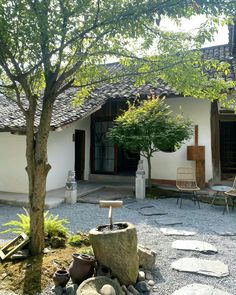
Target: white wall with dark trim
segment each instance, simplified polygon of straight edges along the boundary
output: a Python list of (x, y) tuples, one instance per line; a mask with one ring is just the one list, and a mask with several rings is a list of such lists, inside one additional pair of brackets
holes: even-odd
[[(52, 190), (65, 186), (67, 175), (69, 170), (74, 170), (75, 152), (75, 144), (73, 140), (73, 135), (76, 129), (85, 130), (85, 142), (86, 146), (85, 153), (85, 167), (84, 178), (88, 179), (89, 170), (90, 148), (90, 116), (71, 124), (71, 126), (60, 131), (54, 131), (50, 132), (48, 146), (48, 156), (49, 162), (52, 167), (48, 174), (47, 183), (47, 190)], [(2, 132), (0, 135), (0, 191), (22, 193), (28, 193), (28, 181), (27, 174), (25, 170), (26, 165), (25, 152), (26, 145), (25, 144), (25, 135), (13, 135), (8, 132)]]
[(25, 193), (28, 189), (28, 185), (27, 174), (25, 170), (26, 165), (25, 152), (25, 135), (13, 135), (8, 132), (1, 132), (0, 135), (0, 191), (8, 192), (12, 192)]
[[(206, 182), (212, 178), (212, 166), (211, 143), (210, 111), (211, 105), (210, 101), (191, 98), (181, 98), (177, 97), (175, 98), (170, 98), (166, 99), (166, 103), (170, 105), (171, 110), (173, 110), (174, 114), (182, 113), (185, 118), (190, 118), (193, 122), (193, 124), (199, 126), (199, 145), (205, 145), (205, 168), (206, 166), (205, 176)], [(175, 180), (176, 178), (176, 170), (178, 166), (190, 166), (195, 167), (195, 161), (191, 161), (187, 160), (187, 145), (194, 145), (194, 137), (187, 142), (177, 151), (173, 153), (169, 153), (159, 152), (155, 153), (153, 158), (151, 162), (152, 166), (152, 179)], [(145, 160), (145, 169), (147, 172), (147, 164)]]

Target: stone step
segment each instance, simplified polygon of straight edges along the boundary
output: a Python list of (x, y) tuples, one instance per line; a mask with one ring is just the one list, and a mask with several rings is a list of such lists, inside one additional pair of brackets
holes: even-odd
[(177, 240), (172, 243), (172, 248), (179, 250), (194, 251), (201, 252), (207, 254), (213, 254), (218, 252), (216, 248), (212, 245), (206, 242), (204, 242), (196, 240)]
[(160, 228), (160, 230), (164, 235), (169, 236), (192, 236), (197, 234), (197, 230), (189, 228), (182, 227), (176, 228), (178, 227), (172, 228), (174, 227), (170, 227), (166, 228)]
[(133, 184), (134, 186), (135, 182), (135, 176), (131, 176), (113, 175), (95, 174), (90, 174), (89, 177), (89, 181), (97, 182), (112, 183), (120, 183)]
[(210, 260), (195, 258), (183, 258), (173, 262), (171, 265), (172, 269), (182, 272), (186, 272), (205, 275), (207, 276), (218, 277), (218, 278), (225, 277), (229, 275), (229, 270), (227, 265), (226, 265), (222, 262), (218, 260)]
[(188, 285), (174, 292), (172, 295), (232, 295), (232, 294), (216, 288), (215, 287), (210, 285), (196, 284), (190, 284), (192, 285)]

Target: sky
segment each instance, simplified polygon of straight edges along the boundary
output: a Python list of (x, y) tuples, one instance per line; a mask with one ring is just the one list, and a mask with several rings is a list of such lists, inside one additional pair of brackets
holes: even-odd
[[(185, 19), (182, 20), (182, 25), (181, 27), (177, 27), (177, 25), (173, 22), (167, 19), (162, 19), (160, 25), (162, 27), (167, 30), (178, 31), (187, 31), (185, 32), (193, 31), (198, 28), (200, 24), (204, 22), (205, 18), (204, 16), (196, 16), (191, 18), (191, 20)], [(206, 43), (205, 42), (204, 47), (212, 46), (216, 45), (227, 44), (228, 42), (228, 28), (229, 27), (225, 26), (224, 27), (220, 26), (219, 28), (219, 32), (215, 35), (215, 39), (214, 42)]]

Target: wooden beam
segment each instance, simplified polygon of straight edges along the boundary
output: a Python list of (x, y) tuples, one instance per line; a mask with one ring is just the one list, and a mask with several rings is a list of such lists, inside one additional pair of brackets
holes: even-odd
[(220, 163), (220, 133), (219, 120), (218, 101), (213, 101), (211, 104), (211, 141), (212, 159), (213, 179), (214, 182), (219, 182), (221, 178)]

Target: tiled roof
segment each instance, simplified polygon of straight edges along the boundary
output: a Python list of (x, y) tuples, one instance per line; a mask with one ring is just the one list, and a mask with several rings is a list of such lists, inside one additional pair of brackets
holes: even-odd
[[(134, 81), (130, 78), (122, 78), (119, 83), (105, 84), (94, 90), (88, 99), (86, 99), (83, 105), (75, 107), (71, 104), (78, 90), (74, 89), (69, 90), (59, 96), (55, 103), (53, 110), (53, 114), (50, 128), (55, 129), (78, 120), (84, 117), (104, 104), (109, 99), (125, 99), (137, 96), (138, 95), (145, 96), (154, 93), (159, 95), (172, 96), (180, 95), (176, 91), (167, 85), (162, 81), (158, 79), (156, 87), (150, 84), (146, 84), (137, 88), (134, 84)], [(14, 101), (9, 100), (2, 96), (0, 96), (0, 131), (21, 130), (25, 128), (25, 121), (23, 116), (17, 105)], [(236, 60), (230, 56), (229, 47), (228, 45), (223, 45), (219, 46), (202, 49), (204, 58), (213, 58), (229, 62), (231, 66), (232, 73), (226, 78), (229, 80), (235, 79), (236, 67)], [(108, 64), (109, 71), (114, 73), (122, 69), (118, 63)], [(40, 105), (36, 115), (36, 127), (39, 125)]]

